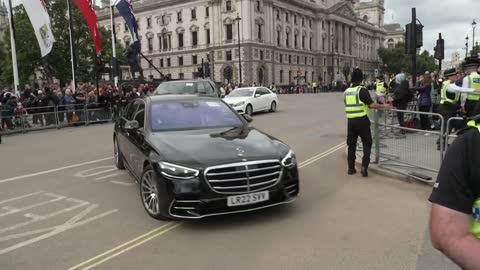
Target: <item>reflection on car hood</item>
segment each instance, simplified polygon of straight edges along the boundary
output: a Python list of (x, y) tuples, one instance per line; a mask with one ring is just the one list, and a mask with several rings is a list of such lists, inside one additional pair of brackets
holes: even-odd
[(231, 104), (235, 104), (240, 102), (245, 101), (251, 98), (252, 97), (225, 97), (224, 100), (226, 103)]
[(148, 140), (153, 147), (157, 150), (161, 157), (166, 161), (196, 168), (202, 168), (210, 166), (235, 162), (266, 159), (281, 159), (288, 153), (289, 147), (280, 141), (251, 127), (243, 127), (239, 128), (221, 128), (211, 129), (153, 133), (149, 136)]

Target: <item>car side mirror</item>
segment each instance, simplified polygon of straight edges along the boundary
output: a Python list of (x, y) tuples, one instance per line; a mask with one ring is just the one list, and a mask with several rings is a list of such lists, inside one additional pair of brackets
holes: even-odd
[(257, 98), (261, 96), (260, 94), (255, 94), (255, 96), (253, 97)]
[(129, 130), (134, 130), (139, 129), (140, 126), (138, 121), (136, 120), (130, 120), (132, 121), (127, 121), (124, 126), (124, 129)]
[(246, 114), (242, 114), (243, 118), (249, 123), (250, 123), (254, 120), (253, 119), (250, 115)]

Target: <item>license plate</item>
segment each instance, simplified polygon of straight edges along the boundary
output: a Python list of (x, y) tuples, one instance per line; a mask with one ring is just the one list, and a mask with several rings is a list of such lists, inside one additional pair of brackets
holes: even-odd
[(269, 192), (267, 191), (263, 191), (265, 192), (262, 192), (247, 194), (232, 196), (227, 197), (227, 205), (230, 207), (246, 205), (255, 204), (261, 202), (270, 200), (269, 199)]

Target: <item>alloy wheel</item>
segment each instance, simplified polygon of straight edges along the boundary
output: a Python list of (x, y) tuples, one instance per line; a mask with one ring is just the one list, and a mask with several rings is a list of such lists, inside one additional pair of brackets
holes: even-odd
[(159, 206), (158, 191), (157, 187), (155, 183), (154, 174), (152, 170), (149, 170), (144, 173), (141, 183), (141, 190), (143, 203), (146, 209), (149, 213), (153, 215), (157, 215), (159, 212)]

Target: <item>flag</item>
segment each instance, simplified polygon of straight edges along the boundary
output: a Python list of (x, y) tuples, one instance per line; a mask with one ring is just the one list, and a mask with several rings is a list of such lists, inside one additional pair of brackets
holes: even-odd
[(53, 44), (55, 41), (52, 31), (51, 27), (50, 18), (44, 0), (21, 0), (24, 7), (32, 25), (41, 51), (41, 56), (43, 57), (49, 54), (53, 48)]
[(136, 19), (134, 15), (133, 8), (132, 3), (131, 5), (131, 0), (113, 0), (112, 2), (112, 6), (116, 6), (120, 14), (124, 19), (131, 33), (133, 41), (133, 50), (136, 57), (140, 52), (140, 42), (138, 32), (138, 27)]
[[(98, 28), (98, 23), (96, 14), (91, 4), (90, 0), (74, 0), (77, 6), (83, 15), (86, 21), (91, 33), (91, 35), (95, 45), (97, 55), (101, 55), (101, 43), (100, 34)], [(28, 0), (23, 0), (26, 1)]]

